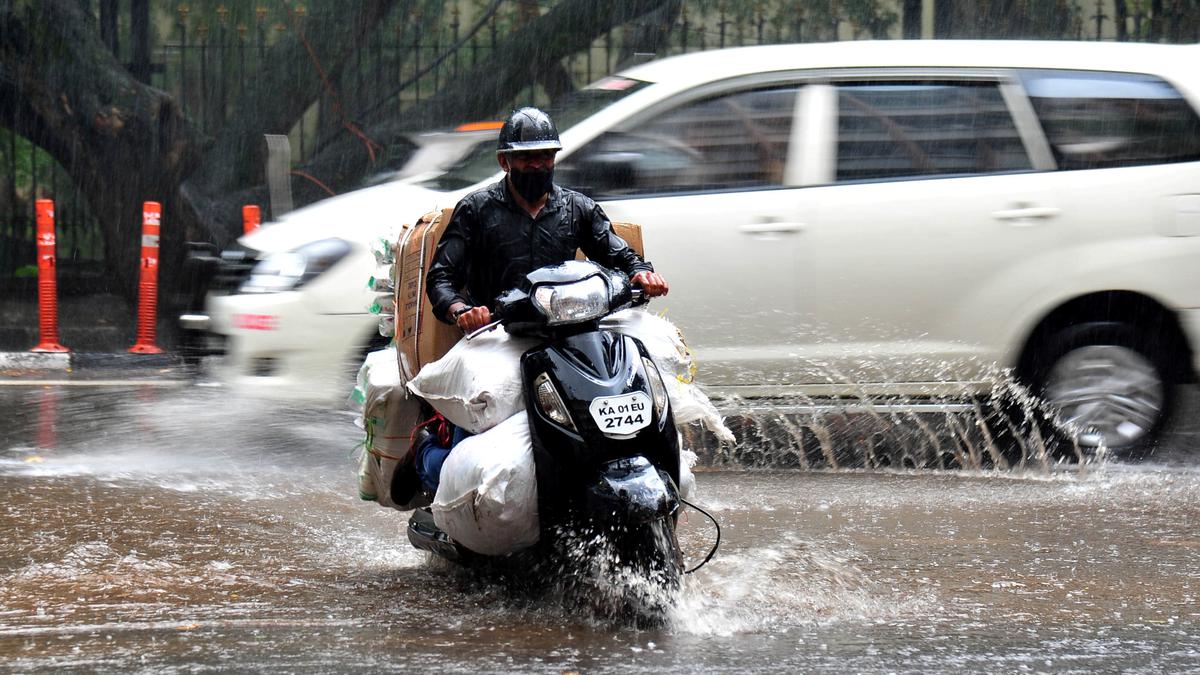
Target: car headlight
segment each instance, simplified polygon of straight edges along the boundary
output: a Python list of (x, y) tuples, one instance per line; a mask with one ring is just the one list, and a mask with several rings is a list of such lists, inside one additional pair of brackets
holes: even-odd
[(270, 293), (294, 290), (325, 272), (352, 251), (350, 243), (336, 238), (331, 238), (308, 243), (294, 250), (269, 254), (253, 267), (248, 278), (239, 289), (243, 293)]
[(546, 317), (549, 325), (581, 322), (600, 318), (608, 313), (610, 300), (608, 286), (600, 276), (592, 276), (583, 280), (566, 284), (545, 284), (536, 286), (533, 297), (533, 303)]

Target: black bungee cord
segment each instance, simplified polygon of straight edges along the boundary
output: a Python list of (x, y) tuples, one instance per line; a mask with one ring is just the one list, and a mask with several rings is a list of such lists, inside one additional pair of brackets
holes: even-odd
[(698, 570), (711, 560), (719, 548), (721, 537), (721, 531), (719, 523), (713, 516), (703, 509), (696, 505), (680, 497), (680, 501), (687, 506), (697, 511), (709, 519), (713, 524), (716, 530), (716, 538), (712, 547), (705, 558), (701, 562), (691, 569), (685, 570), (684, 574), (691, 574)]

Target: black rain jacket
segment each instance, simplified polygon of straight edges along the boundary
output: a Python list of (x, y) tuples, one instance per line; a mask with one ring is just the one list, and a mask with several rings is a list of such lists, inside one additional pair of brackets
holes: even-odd
[(590, 198), (577, 192), (554, 185), (545, 205), (534, 220), (518, 205), (508, 189), (506, 178), (494, 184), (466, 195), (457, 205), (450, 221), (441, 237), (426, 279), (427, 294), (439, 319), (448, 323), (447, 310), (456, 301), (472, 306), (485, 305), (493, 309), (496, 297), (509, 289), (526, 287), (526, 274), (541, 267), (574, 259), (578, 248), (593, 262), (633, 275), (642, 271), (654, 271), (612, 229), (610, 221), (601, 208)]

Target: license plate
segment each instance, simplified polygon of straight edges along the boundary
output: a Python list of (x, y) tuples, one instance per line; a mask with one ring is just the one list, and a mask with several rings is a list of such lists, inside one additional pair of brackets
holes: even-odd
[(596, 397), (590, 404), (589, 411), (601, 431), (607, 435), (628, 435), (648, 426), (651, 421), (651, 398), (642, 392), (634, 392), (629, 394), (607, 397)]

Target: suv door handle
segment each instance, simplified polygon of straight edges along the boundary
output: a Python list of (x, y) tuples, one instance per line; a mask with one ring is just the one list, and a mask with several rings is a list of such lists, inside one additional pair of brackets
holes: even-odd
[(1016, 221), (1011, 224), (1027, 226), (1035, 224), (1035, 222), (1054, 218), (1061, 214), (1061, 209), (1054, 207), (1044, 207), (1024, 205), (1020, 205), (1015, 208), (995, 211), (991, 214), (994, 219), (1005, 221)]
[(799, 233), (805, 227), (804, 223), (794, 222), (760, 222), (740, 226), (739, 230), (744, 233), (754, 235)]

